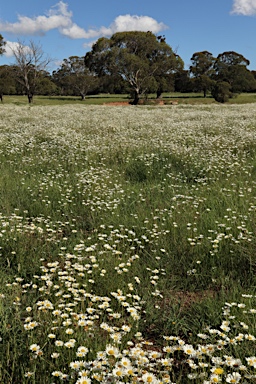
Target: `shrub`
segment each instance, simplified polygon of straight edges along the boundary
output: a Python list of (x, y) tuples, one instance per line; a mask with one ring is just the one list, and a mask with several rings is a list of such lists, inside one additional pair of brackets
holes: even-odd
[(226, 102), (232, 97), (232, 92), (230, 91), (231, 87), (229, 83), (224, 81), (218, 81), (220, 82), (216, 82), (215, 86), (214, 86), (212, 91), (212, 95), (217, 102), (225, 103)]

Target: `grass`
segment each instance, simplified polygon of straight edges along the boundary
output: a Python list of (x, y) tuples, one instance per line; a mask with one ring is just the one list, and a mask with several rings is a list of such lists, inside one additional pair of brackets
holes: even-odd
[[(129, 100), (128, 95), (116, 95), (102, 94), (98, 95), (86, 96), (85, 100), (81, 100), (81, 97), (69, 96), (45, 96), (35, 95), (32, 105), (66, 105), (70, 104), (85, 105), (94, 105), (103, 104), (108, 102), (127, 101)], [(27, 105), (28, 101), (26, 96), (4, 96), (4, 104)]]
[[(122, 102), (126, 102), (130, 100), (129, 95), (123, 94), (118, 95), (104, 94), (100, 94), (98, 95), (94, 95), (86, 96), (85, 100), (81, 100), (81, 98), (73, 96), (44, 96), (36, 95), (32, 105), (64, 105), (62, 104), (101, 105), (107, 103)], [(205, 99), (201, 93), (186, 93), (174, 92), (172, 93), (163, 93), (162, 99), (166, 105), (170, 104), (174, 101), (180, 104), (193, 104), (197, 105), (206, 104), (206, 105), (216, 103), (209, 94)], [(229, 100), (228, 104), (237, 104), (256, 103), (256, 93), (242, 93)], [(4, 96), (4, 103), (7, 104), (24, 105), (28, 104), (27, 97), (25, 96)], [(149, 104), (155, 101), (155, 94), (148, 94), (148, 101)]]
[(255, 242), (256, 193), (254, 176), (256, 167), (255, 144), (255, 104), (233, 105), (181, 105), (158, 108), (147, 106), (132, 109), (100, 105), (62, 104), (62, 100), (52, 100), (59, 105), (46, 105), (48, 98), (37, 98), (31, 109), (17, 101), (1, 104), (0, 149), (0, 254), (0, 382), (8, 384), (68, 382), (73, 384), (107, 382), (126, 383), (141, 382), (186, 384), (191, 383), (239, 382), (248, 383), (255, 381)]

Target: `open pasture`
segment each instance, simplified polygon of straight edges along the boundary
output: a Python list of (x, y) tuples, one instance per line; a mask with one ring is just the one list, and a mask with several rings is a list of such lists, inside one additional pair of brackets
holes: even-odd
[[(128, 103), (132, 101), (132, 98), (127, 94), (98, 94), (96, 95), (87, 95), (84, 100), (77, 96), (46, 96), (36, 95), (33, 101), (33, 105), (39, 106), (58, 105), (70, 105), (74, 104), (79, 105), (104, 105), (110, 103), (121, 103), (123, 102)], [(210, 94), (205, 99), (201, 93), (189, 93), (171, 92), (169, 93), (163, 93), (161, 99), (157, 100), (155, 94), (149, 94), (145, 100), (141, 98), (141, 102), (150, 105), (156, 104), (161, 100), (164, 104), (169, 105), (174, 102), (180, 104), (200, 105), (203, 104), (209, 105), (210, 104), (218, 104)], [(236, 95), (227, 102), (227, 104), (239, 104), (256, 103), (256, 93), (240, 93), (242, 94)], [(20, 106), (28, 104), (27, 96), (15, 95), (4, 95), (3, 100), (4, 104), (12, 104)]]
[(106, 383), (252, 383), (256, 379), (255, 334), (256, 192), (256, 105), (179, 105), (162, 107), (115, 107), (91, 105), (28, 106), (8, 104), (0, 105), (0, 223), (0, 382), (5, 384)]

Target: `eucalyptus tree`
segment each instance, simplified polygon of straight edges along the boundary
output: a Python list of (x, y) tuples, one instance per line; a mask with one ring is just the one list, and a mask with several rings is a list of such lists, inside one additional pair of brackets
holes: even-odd
[(137, 104), (141, 96), (149, 92), (157, 92), (159, 87), (160, 79), (174, 72), (177, 67), (182, 64), (175, 54), (165, 41), (166, 40), (156, 36), (151, 32), (131, 31), (127, 32), (120, 32), (116, 33), (109, 39), (105, 38), (101, 38), (93, 45), (92, 50), (85, 55), (85, 63), (89, 68), (97, 73), (99, 77), (108, 75), (112, 76), (117, 75), (129, 84), (130, 90), (134, 97), (133, 104)]
[(193, 80), (195, 89), (199, 91), (203, 91), (205, 97), (206, 97), (207, 91), (211, 89), (214, 83), (213, 80), (215, 59), (211, 53), (207, 51), (200, 51), (202, 52), (197, 52), (192, 55), (191, 60), (192, 63), (189, 70)]
[(250, 61), (240, 54), (236, 52), (232, 51), (227, 51), (218, 55), (214, 65), (215, 75), (216, 80), (226, 82), (230, 84), (232, 93), (239, 93), (245, 91), (249, 91), (254, 90), (256, 86), (254, 77), (250, 70), (246, 67), (250, 65)]
[(174, 83), (174, 88), (175, 92), (179, 92), (188, 93), (193, 92), (194, 86), (193, 88), (193, 83), (189, 70), (185, 70), (183, 69), (176, 72), (174, 78), (175, 78)]
[(13, 94), (17, 93), (15, 78), (14, 79), (12, 67), (8, 65), (3, 65), (1, 66), (0, 67), (0, 98), (3, 102), (3, 95)]
[(69, 94), (80, 95), (83, 101), (88, 92), (94, 91), (98, 85), (98, 77), (87, 68), (85, 66), (84, 61), (84, 57), (71, 56), (67, 59), (64, 59), (63, 62), (58, 70), (54, 71), (53, 76), (55, 83), (62, 89), (64, 93)]
[(158, 44), (156, 49), (152, 53), (152, 64), (155, 68), (154, 77), (157, 83), (157, 98), (160, 98), (163, 92), (168, 91), (174, 91), (175, 74), (179, 72), (184, 69), (184, 63), (180, 56), (175, 53), (172, 49), (166, 42), (165, 36), (157, 36)]

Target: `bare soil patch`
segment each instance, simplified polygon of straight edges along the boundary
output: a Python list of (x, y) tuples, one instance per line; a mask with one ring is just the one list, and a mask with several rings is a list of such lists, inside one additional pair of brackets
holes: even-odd
[(121, 102), (111, 102), (105, 103), (102, 105), (113, 106), (130, 106), (131, 104), (127, 101), (128, 102), (124, 101), (119, 101)]

